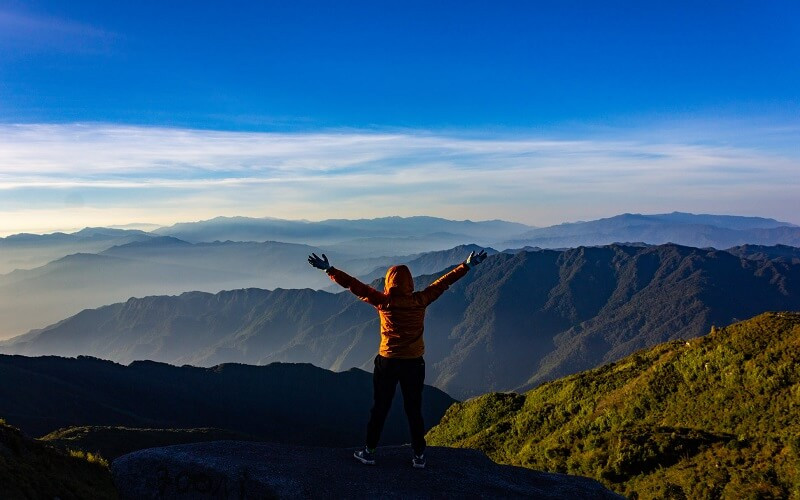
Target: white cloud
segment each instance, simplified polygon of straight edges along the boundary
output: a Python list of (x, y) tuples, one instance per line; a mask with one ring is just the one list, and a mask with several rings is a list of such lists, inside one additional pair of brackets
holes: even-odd
[[(195, 212), (194, 219), (223, 213), (312, 218), (428, 213), (465, 218), (504, 217), (538, 224), (631, 211), (698, 210), (735, 213), (742, 207), (764, 206), (762, 215), (796, 219), (800, 181), (800, 155), (788, 148), (731, 145), (732, 141), (702, 141), (702, 130), (686, 127), (683, 141), (673, 129), (661, 143), (656, 130), (577, 140), (519, 135), (479, 139), (420, 131), (337, 131), (298, 133), (231, 132), (92, 124), (59, 125), (0, 125), (0, 216), (25, 210), (27, 214), (61, 209), (64, 199), (53, 192), (80, 192), (88, 215), (95, 208), (127, 217), (161, 215), (157, 222), (170, 223)], [(717, 199), (717, 210), (707, 209)]]

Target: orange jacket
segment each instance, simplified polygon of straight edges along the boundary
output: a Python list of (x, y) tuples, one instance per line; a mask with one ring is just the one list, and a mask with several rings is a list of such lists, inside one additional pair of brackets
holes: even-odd
[(346, 288), (362, 300), (377, 308), (381, 322), (381, 334), (380, 355), (389, 358), (415, 358), (424, 355), (424, 345), (423, 336), (425, 311), (427, 306), (434, 301), (456, 281), (468, 273), (469, 266), (462, 264), (435, 281), (422, 291), (415, 292), (412, 275), (405, 265), (390, 267), (385, 278), (384, 292), (382, 293), (339, 270), (331, 267), (326, 271), (333, 281)]

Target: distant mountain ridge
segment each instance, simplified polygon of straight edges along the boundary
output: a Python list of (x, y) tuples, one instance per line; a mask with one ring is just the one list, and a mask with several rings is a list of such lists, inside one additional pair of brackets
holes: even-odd
[[(544, 381), (609, 362), (659, 342), (702, 335), (714, 324), (723, 325), (769, 310), (800, 310), (800, 265), (785, 262), (743, 259), (726, 252), (671, 245), (642, 247), (612, 246), (495, 254), (461, 280), (429, 308), (426, 321), (426, 355), (431, 383), (460, 398), (489, 391), (531, 387)], [(0, 351), (28, 355), (59, 354), (69, 355), (88, 354), (124, 362), (144, 358), (168, 362), (210, 365), (226, 362), (266, 363), (276, 361), (309, 363), (339, 371), (354, 366), (368, 369), (378, 346), (378, 320), (373, 309), (345, 292), (337, 294), (311, 290), (266, 290), (249, 289), (210, 294), (195, 292), (173, 297), (147, 297), (86, 311), (43, 329), (0, 343)], [(418, 289), (433, 281), (440, 273), (415, 278)]]
[(532, 230), (503, 243), (507, 246), (517, 247), (527, 245), (548, 248), (564, 248), (580, 246), (603, 245), (620, 242), (639, 241), (651, 244), (673, 243), (701, 248), (710, 247), (721, 249), (749, 243), (768, 245), (782, 244), (800, 247), (800, 226), (767, 218), (696, 214), (675, 212), (670, 214), (643, 215), (639, 214), (626, 214), (585, 222), (567, 223)]
[[(458, 221), (426, 216), (403, 217), (394, 216), (371, 219), (330, 219), (317, 222), (266, 218), (230, 217), (219, 217), (205, 221), (181, 223), (155, 230), (155, 234), (175, 237), (192, 242), (233, 240), (238, 241), (281, 241), (319, 245), (339, 243), (368, 238), (384, 238), (395, 239), (445, 236), (463, 243), (473, 240), (485, 241), (502, 239), (530, 230), (532, 226), (499, 220), (481, 221)], [(429, 248), (434, 251), (440, 248)]]
[(42, 265), (70, 254), (79, 253), (92, 253), (99, 252), (115, 245), (120, 245), (138, 241), (144, 241), (154, 238), (152, 234), (137, 230), (129, 230), (106, 228), (86, 228), (73, 233), (64, 233), (58, 232), (44, 235), (24, 233), (11, 235), (0, 239), (0, 275), (17, 269), (29, 269)]
[(334, 219), (316, 222), (237, 217), (229, 218), (221, 217), (205, 221), (178, 224), (156, 230), (156, 234), (169, 235), (190, 241), (237, 240), (274, 240), (330, 246), (344, 252), (385, 253), (394, 247), (405, 253), (439, 250), (471, 241), (486, 246), (564, 248), (637, 241), (653, 244), (675, 243), (687, 246), (725, 248), (748, 243), (769, 245), (780, 244), (800, 246), (800, 227), (792, 223), (779, 221), (771, 218), (673, 212), (666, 214), (623, 214), (593, 221), (568, 223), (539, 228), (498, 220), (476, 222), (447, 220), (434, 217), (390, 217), (356, 220)]

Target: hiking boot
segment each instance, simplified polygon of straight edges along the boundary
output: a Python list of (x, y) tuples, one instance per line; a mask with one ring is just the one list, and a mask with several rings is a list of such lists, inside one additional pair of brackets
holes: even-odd
[(426, 464), (426, 460), (424, 454), (425, 453), (418, 455), (415, 454), (413, 459), (412, 460), (412, 464), (414, 468), (425, 468)]
[(372, 452), (366, 447), (361, 450), (354, 452), (353, 456), (358, 460), (367, 465), (376, 465), (374, 449)]

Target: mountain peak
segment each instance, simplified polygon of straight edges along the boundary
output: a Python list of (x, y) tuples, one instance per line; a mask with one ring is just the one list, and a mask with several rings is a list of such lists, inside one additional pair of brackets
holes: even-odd
[(105, 251), (110, 253), (117, 250), (128, 249), (149, 248), (153, 248), (171, 246), (192, 246), (192, 244), (188, 242), (172, 236), (156, 236), (151, 238), (113, 246)]

